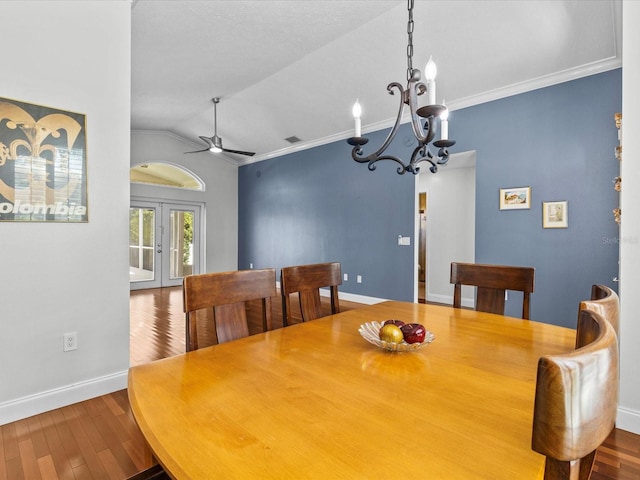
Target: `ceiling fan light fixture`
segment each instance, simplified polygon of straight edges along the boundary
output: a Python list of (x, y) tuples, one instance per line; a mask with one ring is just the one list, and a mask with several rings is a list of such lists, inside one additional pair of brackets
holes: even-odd
[(212, 100), (214, 106), (213, 113), (214, 133), (212, 137), (200, 136), (198, 137), (209, 146), (202, 150), (187, 152), (184, 153), (199, 153), (204, 152), (219, 153), (223, 152), (235, 154), (251, 156), (255, 155), (255, 152), (242, 151), (225, 148), (222, 147), (222, 139), (217, 134), (217, 105), (220, 101), (220, 97), (214, 97)]

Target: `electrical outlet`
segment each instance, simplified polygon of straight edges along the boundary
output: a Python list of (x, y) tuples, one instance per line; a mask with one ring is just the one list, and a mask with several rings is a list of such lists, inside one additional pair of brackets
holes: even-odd
[(349, 274), (345, 273), (343, 275), (343, 281), (346, 281), (344, 282), (348, 281), (348, 275)]
[(249, 266), (250, 269), (253, 269), (253, 263), (250, 263)]
[(63, 335), (63, 351), (65, 352), (72, 351), (77, 349), (77, 332), (70, 332), (72, 333), (67, 333)]
[(357, 283), (362, 283), (362, 277), (361, 275), (357, 275), (356, 279)]

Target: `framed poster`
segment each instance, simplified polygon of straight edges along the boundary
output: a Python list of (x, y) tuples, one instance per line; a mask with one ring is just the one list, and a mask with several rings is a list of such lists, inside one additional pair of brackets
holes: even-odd
[(543, 228), (568, 228), (568, 201), (557, 201), (555, 202), (543, 202)]
[(85, 115), (0, 97), (0, 221), (43, 222), (88, 222), (86, 156), (86, 120)]
[(515, 187), (511, 188), (500, 188), (500, 210), (517, 209), (529, 209), (531, 204), (531, 187)]

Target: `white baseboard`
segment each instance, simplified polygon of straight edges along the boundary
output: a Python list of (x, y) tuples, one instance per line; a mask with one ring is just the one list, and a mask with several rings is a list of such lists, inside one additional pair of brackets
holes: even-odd
[[(388, 301), (388, 299), (379, 298), (350, 293), (344, 292), (338, 292), (339, 299), (342, 300), (371, 305), (383, 302)], [(328, 290), (321, 289), (320, 292), (322, 296), (330, 296), (330, 291)]]
[(426, 299), (424, 300), (431, 302), (451, 305), (453, 301), (453, 297), (445, 295), (432, 294), (428, 293), (427, 292)]
[(618, 410), (616, 423), (616, 427), (623, 430), (631, 432), (635, 434), (640, 434), (640, 412), (633, 410), (627, 409), (619, 406)]
[[(427, 294), (426, 300), (430, 302), (440, 303), (447, 305), (453, 305), (453, 297), (449, 295)], [(474, 308), (475, 304), (474, 298), (462, 298), (461, 303), (462, 307)]]
[(126, 388), (127, 386), (128, 371), (124, 371), (57, 388), (9, 401), (0, 403), (0, 425), (6, 424), (55, 409), (83, 401)]
[[(371, 305), (383, 302), (388, 300), (388, 299), (366, 296), (362, 295), (343, 292), (339, 290), (338, 292), (338, 296), (340, 300), (350, 301), (364, 304)], [(330, 290), (327, 288), (320, 288), (320, 295), (324, 297), (330, 297)], [(276, 287), (280, 290), (280, 282), (276, 280)]]

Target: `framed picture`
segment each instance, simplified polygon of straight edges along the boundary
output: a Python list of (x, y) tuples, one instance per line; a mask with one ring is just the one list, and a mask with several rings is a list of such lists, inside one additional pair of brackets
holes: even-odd
[(568, 201), (557, 201), (555, 202), (543, 202), (543, 228), (568, 228)]
[(0, 97), (0, 221), (29, 222), (88, 222), (86, 156), (86, 130), (85, 115), (53, 108)]
[(500, 189), (500, 210), (519, 209), (529, 209), (531, 204), (531, 187), (516, 187), (512, 188), (506, 188)]

